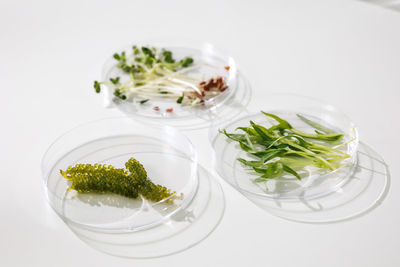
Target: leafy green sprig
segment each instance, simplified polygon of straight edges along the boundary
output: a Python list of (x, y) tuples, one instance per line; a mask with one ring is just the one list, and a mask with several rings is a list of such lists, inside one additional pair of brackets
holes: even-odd
[(315, 134), (307, 133), (295, 128), (287, 121), (271, 113), (261, 112), (266, 116), (271, 118), (277, 123), (268, 128), (250, 121), (250, 126), (236, 128), (243, 133), (228, 133), (226, 130), (220, 131), (229, 138), (239, 143), (240, 147), (256, 160), (246, 160), (238, 157), (238, 161), (247, 166), (261, 176), (253, 180), (256, 182), (264, 182), (274, 178), (280, 177), (286, 173), (292, 175), (301, 181), (301, 177), (297, 170), (309, 166), (313, 166), (321, 169), (334, 170), (342, 166), (341, 162), (345, 159), (351, 156), (338, 149), (343, 143), (333, 147), (332, 145), (341, 141), (345, 134), (338, 133), (328, 128), (306, 118), (298, 113), (297, 116), (306, 123), (315, 129)]

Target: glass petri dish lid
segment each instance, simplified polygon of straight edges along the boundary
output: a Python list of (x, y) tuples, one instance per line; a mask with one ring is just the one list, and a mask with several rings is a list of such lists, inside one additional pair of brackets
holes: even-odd
[[(70, 225), (102, 232), (123, 232), (136, 231), (150, 228), (163, 222), (186, 207), (196, 194), (198, 184), (197, 169), (197, 154), (193, 145), (187, 137), (175, 129), (168, 126), (162, 126), (158, 127), (140, 124), (128, 117), (122, 118), (109, 118), (95, 121), (81, 125), (69, 131), (60, 137), (49, 147), (42, 160), (42, 173), (48, 201), (57, 214)], [(71, 183), (60, 174), (60, 170), (65, 170), (70, 166), (80, 163), (113, 165), (117, 168), (122, 168), (127, 160), (132, 157), (137, 159), (145, 168), (150, 179), (155, 183), (176, 191), (176, 195), (184, 197), (175, 200), (171, 203), (165, 200), (157, 202), (151, 202), (142, 198), (132, 199), (112, 194), (104, 194), (78, 193), (74, 190), (68, 190)]]
[(340, 147), (341, 151), (350, 156), (341, 162), (342, 166), (334, 170), (327, 170), (314, 167), (304, 167), (300, 169), (301, 181), (287, 174), (283, 174), (279, 177), (263, 182), (256, 182), (253, 180), (261, 176), (236, 160), (240, 157), (250, 161), (249, 154), (241, 149), (237, 142), (228, 139), (220, 130), (224, 129), (230, 133), (236, 132), (238, 127), (248, 127), (250, 120), (267, 128), (277, 123), (260, 112), (255, 113), (227, 122), (217, 122), (211, 130), (210, 136), (216, 159), (215, 167), (220, 176), (238, 190), (248, 196), (263, 199), (313, 199), (330, 193), (338, 189), (350, 179), (354, 171), (357, 158), (358, 136), (357, 130), (353, 122), (344, 114), (332, 106), (315, 99), (291, 94), (277, 94), (269, 96), (265, 99), (262, 111), (274, 114), (286, 120), (295, 128), (310, 133), (315, 133), (315, 129), (299, 118), (298, 114), (344, 135), (341, 141), (344, 145)]
[[(124, 100), (113, 95), (115, 88), (110, 85), (106, 85), (106, 89), (104, 94), (106, 105), (114, 105), (125, 114), (137, 116), (145, 119), (160, 120), (164, 121), (168, 120), (187, 119), (206, 114), (212, 110), (222, 105), (233, 96), (239, 85), (239, 80), (241, 75), (238, 71), (236, 63), (234, 59), (228, 55), (226, 55), (209, 43), (177, 39), (172, 40), (164, 39), (154, 39), (142, 42), (137, 42), (115, 51), (119, 53), (125, 51), (126, 55), (131, 54), (133, 50), (133, 45), (139, 48), (143, 46), (156, 48), (159, 51), (166, 50), (171, 51), (176, 61), (189, 57), (193, 59), (192, 65), (159, 78), (159, 82), (153, 85), (155, 92), (151, 94), (146, 93), (142, 93), (138, 90), (131, 94)], [(212, 78), (215, 83), (219, 76), (225, 81), (226, 89), (213, 96), (206, 97), (200, 102), (196, 100), (189, 100), (188, 93), (193, 86), (198, 87), (200, 83), (208, 83)], [(120, 77), (121, 81), (125, 81), (130, 80), (130, 75), (126, 73), (118, 67), (118, 61), (111, 56), (106, 62), (103, 68), (102, 75), (102, 81), (110, 81), (110, 78)], [(184, 99), (182, 103), (177, 103), (178, 98), (183, 94), (179, 93), (168, 93), (162, 89), (166, 80), (171, 81), (175, 78), (180, 79), (178, 75), (185, 75), (190, 83), (190, 84), (184, 82), (173, 85), (179, 87), (178, 91), (183, 90)]]

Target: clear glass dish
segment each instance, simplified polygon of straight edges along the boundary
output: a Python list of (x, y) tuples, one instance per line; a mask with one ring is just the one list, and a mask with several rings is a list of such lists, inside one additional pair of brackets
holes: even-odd
[(221, 187), (216, 178), (203, 167), (198, 164), (198, 187), (196, 195), (188, 205), (183, 209), (171, 216), (166, 221), (148, 229), (119, 233), (100, 232), (86, 229), (67, 222), (66, 224), (78, 238), (90, 246), (102, 252), (117, 256), (131, 258), (151, 258), (165, 256), (177, 253), (190, 248), (197, 244), (209, 236), (220, 223), (224, 213), (225, 203), (224, 195)]
[(345, 135), (343, 142), (350, 141), (341, 150), (351, 156), (343, 162), (343, 166), (333, 171), (328, 171), (315, 168), (306, 169), (301, 180), (291, 177), (284, 176), (272, 179), (266, 183), (257, 183), (252, 180), (260, 175), (250, 172), (236, 158), (248, 158), (247, 153), (241, 149), (237, 143), (230, 140), (217, 130), (225, 129), (229, 132), (234, 132), (238, 126), (248, 126), (250, 120), (267, 127), (276, 124), (260, 112), (254, 113), (229, 122), (220, 121), (215, 124), (210, 135), (215, 155), (215, 167), (220, 176), (237, 189), (248, 196), (271, 199), (311, 199), (325, 195), (338, 189), (352, 176), (357, 159), (358, 135), (357, 130), (349, 118), (332, 106), (311, 98), (287, 94), (268, 95), (264, 102), (263, 111), (275, 114), (289, 121), (293, 127), (303, 131), (313, 133), (315, 129), (298, 118), (296, 114), (300, 114), (308, 118)]
[[(88, 229), (105, 232), (116, 232), (137, 231), (150, 228), (163, 222), (190, 204), (196, 194), (198, 185), (197, 156), (196, 150), (188, 138), (176, 130), (167, 126), (157, 127), (140, 124), (128, 117), (123, 118), (112, 118), (99, 120), (76, 127), (60, 137), (50, 146), (42, 160), (42, 170), (44, 183), (49, 203), (61, 218), (71, 224)], [(149, 177), (154, 183), (163, 185), (177, 192), (177, 196), (183, 194), (183, 198), (174, 200), (174, 205), (162, 201), (155, 203), (140, 199), (132, 199), (110, 194), (79, 194), (74, 190), (68, 191), (69, 183), (60, 173), (60, 169), (65, 170), (68, 166), (80, 163), (99, 163), (121, 167), (132, 156), (141, 162), (147, 171)]]
[[(125, 114), (139, 116), (147, 119), (160, 120), (158, 119), (167, 120), (186, 119), (205, 114), (211, 110), (225, 103), (234, 93), (237, 89), (239, 82), (239, 76), (236, 64), (232, 57), (223, 54), (211, 44), (185, 40), (165, 40), (155, 39), (144, 42), (136, 42), (132, 44), (138, 46), (150, 46), (158, 48), (163, 48), (172, 51), (175, 59), (180, 59), (188, 56), (194, 59), (194, 64), (200, 67), (187, 73), (189, 76), (207, 80), (210, 78), (220, 76), (224, 78), (229, 88), (216, 96), (207, 100), (202, 104), (198, 104), (193, 106), (178, 104), (175, 100), (166, 98), (161, 95), (158, 97), (153, 97), (147, 102), (142, 105), (139, 101), (147, 98), (139, 96), (132, 99), (122, 100), (113, 96), (112, 88), (108, 87), (104, 95), (107, 105), (113, 104)], [(103, 68), (102, 80), (107, 81), (118, 76), (123, 77), (128, 74), (125, 74), (117, 67), (117, 61), (111, 56), (106, 62)], [(114, 52), (132, 51), (132, 46), (129, 46)], [(224, 68), (229, 66), (229, 71)]]

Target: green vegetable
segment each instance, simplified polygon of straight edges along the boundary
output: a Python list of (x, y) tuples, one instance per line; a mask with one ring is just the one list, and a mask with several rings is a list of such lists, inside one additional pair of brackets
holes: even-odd
[[(132, 55), (128, 56), (124, 51), (120, 54), (116, 53), (112, 57), (118, 61), (117, 67), (130, 76), (130, 80), (124, 82), (120, 81), (120, 77), (110, 78), (111, 83), (103, 82), (114, 88), (114, 95), (121, 99), (127, 99), (129, 95), (138, 94), (146, 96), (154, 96), (158, 87), (159, 94), (171, 94), (171, 97), (178, 97), (185, 90), (189, 90), (200, 91), (197, 87), (199, 80), (181, 74), (182, 71), (192, 65), (194, 61), (192, 57), (186, 57), (179, 61), (175, 60), (171, 51), (163, 49), (160, 52), (157, 48), (142, 46), (142, 47), (132, 46)], [(96, 92), (100, 92), (100, 84), (96, 80), (95, 85)]]
[(183, 94), (177, 99), (177, 103), (180, 104), (181, 104), (184, 98), (184, 95)]
[(96, 93), (100, 93), (101, 89), (100, 87), (100, 83), (98, 81), (94, 81), (94, 85), (95, 91)]
[(149, 101), (149, 99), (143, 99), (145, 100), (141, 100), (140, 103), (141, 104), (143, 104)]
[(122, 90), (118, 88), (116, 88), (114, 92), (114, 96), (123, 100), (127, 99), (126, 95), (123, 94), (123, 90)]
[[(104, 84), (111, 88), (115, 97), (124, 100), (131, 100), (138, 96), (140, 98), (147, 98), (151, 99), (151, 97), (175, 100), (178, 104), (187, 105), (196, 105), (205, 103), (205, 100), (212, 98), (225, 91), (228, 87), (225, 78), (220, 76), (214, 77), (209, 77), (205, 80), (198, 78), (198, 75), (188, 75), (191, 71), (195, 71), (203, 67), (209, 67), (207, 63), (194, 64), (194, 58), (187, 56), (180, 59), (175, 59), (172, 51), (162, 48), (161, 49), (149, 46), (133, 46), (131, 52), (114, 53), (113, 57), (116, 61), (116, 67), (121, 70), (120, 76), (110, 78), (109, 81), (94, 82), (94, 89), (98, 94), (101, 90), (100, 86)], [(186, 98), (182, 97), (184, 93)]]
[(180, 61), (181, 66), (183, 67), (187, 67), (191, 65), (193, 63), (193, 59), (191, 57), (188, 57), (184, 58), (184, 59)]
[(118, 85), (119, 83), (120, 77), (116, 77), (115, 79), (111, 78), (110, 77), (110, 81), (115, 85)]
[(343, 143), (333, 146), (331, 145), (337, 143), (345, 136), (332, 130), (301, 115), (297, 114), (298, 117), (316, 130), (316, 134), (307, 133), (294, 128), (289, 122), (273, 114), (262, 112), (266, 116), (272, 119), (277, 123), (268, 128), (250, 121), (250, 127), (239, 127), (235, 129), (243, 133), (228, 133), (226, 130), (220, 131), (229, 138), (239, 143), (240, 147), (256, 160), (248, 160), (237, 158), (240, 162), (260, 175), (254, 182), (264, 182), (274, 178), (280, 177), (286, 173), (295, 177), (300, 180), (302, 179), (298, 171), (307, 166), (313, 166), (321, 169), (334, 170), (342, 166), (341, 161), (351, 156), (338, 149), (349, 142)]
[(136, 160), (134, 158), (130, 158), (125, 164), (125, 169), (119, 169), (111, 166), (96, 164), (76, 164), (78, 165), (68, 167), (66, 171), (60, 170), (60, 172), (64, 177), (73, 182), (68, 190), (75, 190), (79, 193), (112, 193), (131, 198), (136, 198), (140, 196), (151, 201), (157, 202), (167, 198), (169, 202), (170, 202), (177, 198), (174, 192), (160, 185), (155, 184), (148, 178), (147, 173), (143, 166)]

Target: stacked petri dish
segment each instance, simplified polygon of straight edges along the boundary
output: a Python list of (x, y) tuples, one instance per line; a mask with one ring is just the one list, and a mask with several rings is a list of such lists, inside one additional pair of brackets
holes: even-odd
[[(98, 120), (74, 128), (57, 139), (50, 147), (43, 158), (42, 167), (44, 182), (49, 203), (56, 212), (81, 239), (104, 252), (116, 255), (130, 257), (152, 257), (171, 254), (189, 247), (203, 239), (218, 225), (224, 210), (224, 195), (219, 185), (197, 162), (197, 153), (195, 147), (185, 135), (177, 130), (168, 126), (157, 127), (135, 122), (131, 117)], [(134, 199), (114, 194), (79, 193), (75, 190), (70, 190), (71, 182), (59, 172), (79, 163), (103, 164), (123, 168), (123, 163), (134, 158), (143, 164), (151, 181), (171, 189), (178, 197), (171, 202), (166, 199), (156, 202), (152, 202), (140, 197)]]
[[(135, 43), (135, 48), (146, 47), (154, 47), (159, 51), (170, 51), (177, 62), (186, 57), (193, 59), (193, 63), (188, 67), (169, 73), (160, 79), (149, 82), (156, 88), (156, 92), (144, 92), (147, 88), (145, 84), (137, 87), (130, 87), (129, 91), (137, 91), (134, 96), (123, 99), (114, 96), (116, 86), (107, 81), (118, 77), (122, 80), (131, 81), (130, 75), (123, 71), (114, 57), (110, 57), (103, 66), (102, 79), (105, 83), (103, 96), (106, 107), (115, 107), (128, 116), (132, 116), (146, 124), (160, 124), (169, 125), (184, 130), (194, 130), (210, 127), (215, 119), (228, 119), (237, 117), (247, 106), (251, 98), (251, 86), (233, 58), (209, 43), (176, 38), (167, 40), (156, 39)], [(202, 97), (199, 84), (216, 82), (219, 77), (224, 81), (224, 90), (210, 97)], [(118, 50), (127, 54), (132, 53), (132, 45)], [(191, 100), (187, 100), (193, 92), (201, 98)], [(176, 90), (176, 85), (180, 85), (184, 91)], [(178, 103), (179, 96), (183, 96), (183, 102)]]
[(290, 220), (311, 223), (326, 223), (347, 220), (368, 212), (379, 204), (387, 193), (389, 182), (389, 173), (386, 165), (377, 153), (363, 143), (359, 142), (358, 132), (354, 123), (344, 114), (331, 105), (312, 98), (290, 94), (271, 94), (265, 99), (262, 111), (267, 113), (276, 115), (290, 123), (292, 127), (309, 134), (322, 134), (303, 119), (306, 118), (336, 133), (342, 134), (341, 145), (327, 143), (330, 148), (347, 157), (340, 162), (340, 167), (333, 169), (329, 169), (310, 166), (300, 167), (300, 180), (292, 175), (283, 174), (272, 179), (257, 180), (260, 174), (237, 160), (248, 157), (248, 153), (242, 149), (238, 143), (230, 140), (222, 130), (228, 132), (239, 133), (238, 128), (248, 126), (250, 121), (268, 128), (278, 123), (274, 120), (260, 112), (248, 114), (240, 118), (226, 122), (216, 122), (210, 131), (210, 138), (215, 154), (215, 168), (220, 176), (232, 186), (257, 205), (270, 213)]

